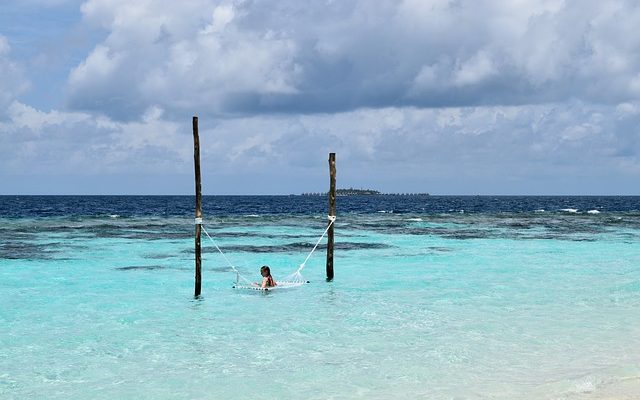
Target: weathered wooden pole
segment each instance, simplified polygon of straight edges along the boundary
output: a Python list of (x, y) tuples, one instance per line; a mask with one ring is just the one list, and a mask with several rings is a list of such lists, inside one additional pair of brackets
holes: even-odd
[(200, 151), (198, 125), (198, 117), (194, 115), (192, 122), (193, 127), (194, 149), (195, 182), (196, 203), (195, 208), (195, 216), (196, 220), (195, 227), (195, 292), (194, 296), (197, 297), (201, 295), (201, 233), (202, 211), (201, 179), (200, 168)]
[[(335, 153), (329, 153), (330, 186), (328, 195), (329, 199), (329, 217), (336, 217), (336, 176)], [(327, 234), (328, 241), (327, 244), (327, 254), (326, 267), (327, 281), (333, 280), (334, 276), (333, 262), (334, 244), (334, 229), (335, 223), (331, 224), (331, 220), (329, 220), (330, 225)]]

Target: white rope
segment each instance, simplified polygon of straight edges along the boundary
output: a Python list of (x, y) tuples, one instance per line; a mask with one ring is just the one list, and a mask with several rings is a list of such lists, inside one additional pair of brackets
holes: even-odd
[(241, 279), (249, 284), (253, 284), (251, 281), (243, 277), (234, 265), (233, 265), (222, 251), (215, 241), (209, 234), (203, 225), (201, 225), (202, 229), (213, 244), (218, 251), (223, 257), (227, 263), (230, 268), (237, 274), (236, 285), (240, 279)]
[(315, 245), (302, 264), (301, 263), (298, 269), (293, 275), (299, 275), (303, 268), (305, 267), (306, 263), (314, 252), (328, 231), (335, 221), (336, 220), (336, 216), (327, 216), (330, 221), (327, 227), (321, 236), (318, 240)]

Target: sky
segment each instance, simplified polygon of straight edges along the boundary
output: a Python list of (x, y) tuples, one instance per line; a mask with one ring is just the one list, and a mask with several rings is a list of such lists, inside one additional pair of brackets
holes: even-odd
[(1, 0), (0, 5), (0, 194), (190, 194), (194, 193), (191, 117), (199, 116), (203, 189), (204, 194), (293, 194), (328, 190), (328, 152), (337, 152), (337, 187), (373, 188), (384, 192), (427, 192), (433, 194), (502, 195), (639, 195), (640, 190), (640, 3), (633, 0), (375, 0), (228, 0)]

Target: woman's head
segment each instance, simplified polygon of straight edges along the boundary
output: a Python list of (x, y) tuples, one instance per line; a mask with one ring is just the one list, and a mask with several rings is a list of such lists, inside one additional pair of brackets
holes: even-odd
[(261, 267), (260, 271), (262, 276), (265, 277), (269, 276), (271, 275), (270, 270), (271, 269), (267, 266), (265, 265)]

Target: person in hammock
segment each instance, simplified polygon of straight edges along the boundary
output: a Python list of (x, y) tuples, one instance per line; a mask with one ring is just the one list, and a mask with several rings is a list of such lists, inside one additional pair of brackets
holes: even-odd
[(263, 278), (261, 285), (260, 284), (261, 288), (266, 288), (278, 286), (277, 285), (271, 274), (270, 269), (268, 266), (265, 265), (261, 267), (260, 272)]

